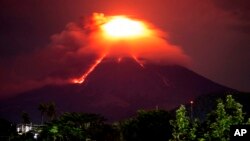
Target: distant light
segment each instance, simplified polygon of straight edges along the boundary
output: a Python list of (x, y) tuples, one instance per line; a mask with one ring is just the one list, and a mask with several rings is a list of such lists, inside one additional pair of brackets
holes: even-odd
[(192, 104), (195, 102), (191, 101), (189, 102)]
[(25, 131), (24, 132), (26, 133), (30, 131), (31, 129), (32, 131), (32, 127), (30, 126), (25, 126)]
[(38, 133), (35, 133), (34, 135), (34, 139), (37, 139), (38, 135)]

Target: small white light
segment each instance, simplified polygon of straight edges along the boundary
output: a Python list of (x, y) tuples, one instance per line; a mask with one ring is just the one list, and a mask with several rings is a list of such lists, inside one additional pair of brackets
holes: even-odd
[(25, 126), (25, 133), (29, 131), (30, 131), (30, 127), (29, 126)]
[(35, 133), (34, 135), (34, 139), (37, 139), (38, 135), (38, 133)]

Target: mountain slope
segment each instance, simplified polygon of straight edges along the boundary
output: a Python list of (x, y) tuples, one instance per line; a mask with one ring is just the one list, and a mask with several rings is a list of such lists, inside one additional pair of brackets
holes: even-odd
[(175, 65), (166, 66), (147, 64), (143, 67), (138, 64), (135, 60), (128, 58), (124, 58), (120, 63), (113, 59), (105, 59), (89, 76), (83, 84), (72, 84), (60, 86), (46, 86), (42, 88), (23, 93), (15, 97), (1, 101), (0, 108), (0, 117), (4, 117), (14, 121), (18, 121), (22, 110), (30, 114), (34, 121), (39, 122), (39, 112), (37, 109), (39, 103), (44, 102), (53, 101), (56, 103), (58, 114), (62, 112), (85, 112), (98, 113), (103, 115), (111, 121), (118, 120), (131, 116), (139, 109), (151, 109), (157, 106), (164, 109), (168, 110), (172, 109), (181, 104), (187, 103), (199, 96), (216, 92), (222, 93), (226, 91), (231, 91), (231, 89), (224, 87), (209, 80), (183, 67)]

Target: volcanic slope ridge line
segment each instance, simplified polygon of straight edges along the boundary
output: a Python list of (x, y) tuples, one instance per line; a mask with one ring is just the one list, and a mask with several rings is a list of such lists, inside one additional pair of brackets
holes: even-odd
[(40, 118), (40, 114), (37, 107), (40, 103), (54, 101), (57, 107), (58, 113), (67, 112), (78, 112), (97, 113), (102, 115), (110, 121), (115, 121), (130, 117), (135, 114), (138, 109), (153, 109), (157, 106), (162, 109), (169, 110), (176, 108), (181, 104), (189, 103), (190, 100), (194, 100), (196, 97), (212, 93), (229, 92), (227, 91), (233, 90), (213, 82), (182, 66), (174, 65), (162, 65), (147, 63), (143, 63), (143, 68), (134, 58), (123, 58), (119, 63), (116, 58), (107, 58), (107, 57), (102, 60), (88, 76), (82, 84), (52, 85), (50, 85), (19, 94), (16, 96), (9, 99), (0, 100), (0, 116), (14, 121), (18, 121), (21, 119), (16, 115), (20, 115), (20, 111), (25, 111), (30, 114), (31, 118), (38, 122)]

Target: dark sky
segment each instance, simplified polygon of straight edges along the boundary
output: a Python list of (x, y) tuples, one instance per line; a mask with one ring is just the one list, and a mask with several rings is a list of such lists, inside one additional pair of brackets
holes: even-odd
[[(168, 34), (168, 41), (175, 45), (181, 46), (182, 50), (194, 61), (189, 68), (202, 75), (212, 80), (224, 85), (243, 91), (250, 91), (250, 1), (248, 0), (132, 0), (37, 0), (0, 0), (0, 90), (2, 95), (14, 87), (8, 85), (16, 85), (25, 81), (33, 81), (24, 79), (29, 75), (29, 79), (35, 78), (37, 80), (41, 79), (39, 72), (32, 72), (41, 68), (34, 69), (38, 65), (30, 63), (31, 60), (22, 59), (34, 53), (38, 54), (39, 50), (45, 48), (51, 43), (52, 35), (61, 33), (70, 22), (77, 22), (89, 16), (94, 12), (102, 12), (109, 15), (125, 14), (146, 20), (158, 27)], [(89, 61), (87, 59), (73, 65), (65, 65), (69, 68)], [(55, 75), (45, 70), (39, 70), (44, 74)], [(46, 62), (41, 62), (40, 66), (46, 66)], [(28, 67), (22, 63), (32, 65)], [(64, 73), (59, 71), (56, 73)], [(28, 85), (34, 82), (29, 82)], [(26, 69), (22, 68), (24, 65)]]

